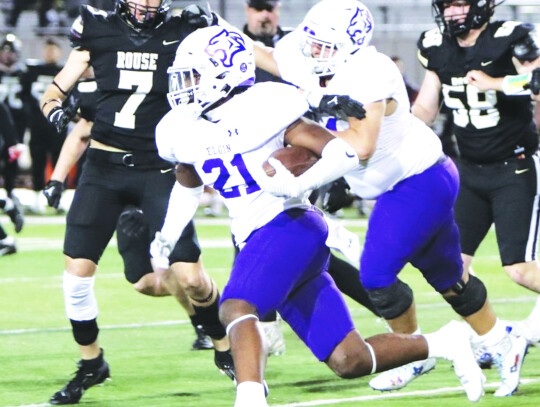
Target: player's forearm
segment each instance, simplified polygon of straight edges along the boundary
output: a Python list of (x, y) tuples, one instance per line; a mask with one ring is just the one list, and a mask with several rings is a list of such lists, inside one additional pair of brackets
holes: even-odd
[(266, 71), (280, 78), (280, 73), (276, 62), (273, 57), (272, 53), (271, 48), (265, 47), (255, 42), (254, 45), (254, 54), (257, 67)]
[(431, 109), (426, 109), (425, 107), (418, 103), (414, 103), (414, 104), (411, 109), (412, 114), (421, 120), (427, 125), (431, 125), (434, 121), (438, 112)]

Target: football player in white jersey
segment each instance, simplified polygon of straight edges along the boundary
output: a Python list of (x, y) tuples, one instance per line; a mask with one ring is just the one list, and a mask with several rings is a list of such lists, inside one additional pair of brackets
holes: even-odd
[[(501, 377), (501, 385), (494, 395), (510, 396), (519, 386), (520, 369), (527, 349), (526, 339), (508, 335), (502, 322), (498, 320), (488, 300), (485, 286), (479, 279), (463, 270), (458, 231), (453, 215), (453, 207), (458, 191), (459, 179), (455, 164), (443, 154), (439, 139), (426, 125), (410, 113), (410, 106), (402, 76), (392, 60), (369, 45), (374, 26), (373, 18), (365, 5), (356, 0), (323, 0), (312, 8), (298, 28), (280, 41), (273, 52), (274, 63), (260, 48), (257, 52), (257, 63), (310, 92), (308, 100), (312, 106), (319, 106), (322, 94), (345, 95), (363, 104), (367, 118), (360, 120), (351, 117), (346, 121), (323, 115), (319, 121), (352, 146), (361, 160), (361, 165), (344, 176), (353, 192), (361, 197), (376, 200), (369, 222), (364, 249), (360, 259), (360, 278), (377, 310), (387, 321), (393, 331), (401, 333), (419, 333), (412, 290), (397, 276), (408, 262), (417, 268), (428, 282), (479, 335), (478, 341), (493, 355)], [(397, 390), (421, 374), (433, 369), (436, 361), (429, 359), (381, 374), (369, 383), (376, 390)], [(323, 97), (322, 104), (332, 104), (334, 100)]]
[[(443, 357), (451, 360), (470, 400), (479, 400), (483, 394), (484, 376), (475, 362), (466, 334), (450, 325), (433, 334), (409, 336), (386, 334), (363, 340), (354, 326), (343, 299), (326, 271), (329, 250), (325, 243), (329, 231), (321, 213), (306, 200), (302, 191), (318, 187), (356, 168), (359, 163), (358, 156), (348, 144), (317, 124), (301, 117), (309, 109), (306, 100), (294, 86), (271, 82), (254, 84), (254, 58), (250, 43), (235, 28), (217, 26), (196, 30), (179, 45), (173, 66), (169, 70), (169, 99), (172, 109), (161, 121), (155, 132), (160, 156), (176, 165), (177, 182), (171, 193), (166, 221), (150, 247), (153, 260), (158, 267), (167, 267), (169, 253), (196, 210), (204, 185), (210, 186), (221, 194), (229, 211), (234, 238), (240, 249), (220, 303), (220, 318), (227, 329), (235, 363), (238, 384), (235, 407), (267, 407), (263, 382), (266, 354), (258, 320), (275, 309), (315, 355), (341, 377), (358, 377), (430, 357)], [(261, 167), (272, 152), (288, 144), (302, 146), (312, 150), (321, 158), (302, 175), (294, 177), (275, 159), (267, 159), (277, 172), (272, 178)]]

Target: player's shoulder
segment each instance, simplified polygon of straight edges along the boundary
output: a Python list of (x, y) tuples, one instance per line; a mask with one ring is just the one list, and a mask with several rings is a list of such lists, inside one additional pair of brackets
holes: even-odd
[(115, 18), (116, 14), (112, 12), (99, 9), (85, 4), (80, 7), (80, 15), (74, 20), (70, 29), (69, 37), (72, 47), (78, 49), (82, 47), (83, 38), (97, 35), (102, 36), (106, 36), (113, 26), (112, 21)]
[(512, 43), (521, 39), (527, 36), (535, 30), (535, 26), (533, 24), (509, 20), (498, 20), (488, 23), (487, 30), (494, 41), (504, 41)]
[(438, 65), (445, 64), (449, 57), (453, 54), (455, 43), (437, 27), (423, 32), (422, 32), (418, 40), (417, 45), (418, 50), (417, 57), (420, 63), (427, 69), (437, 69)]
[(279, 104), (296, 103), (304, 103), (305, 100), (300, 93), (297, 87), (290, 84), (277, 82), (259, 82), (249, 88), (246, 94), (248, 100), (247, 103), (250, 101), (257, 101), (257, 106), (275, 106)]
[[(174, 108), (168, 111), (158, 123), (156, 127), (155, 134), (157, 148), (160, 156), (167, 161), (175, 163), (179, 162), (186, 163), (192, 163), (193, 154), (191, 152), (193, 145), (193, 134), (199, 134), (194, 128), (199, 117), (193, 114), (189, 106), (181, 106), (183, 107)], [(181, 128), (178, 127), (181, 122)]]

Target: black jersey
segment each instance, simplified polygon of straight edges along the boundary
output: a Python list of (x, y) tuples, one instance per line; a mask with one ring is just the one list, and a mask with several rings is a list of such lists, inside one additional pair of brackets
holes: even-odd
[(80, 116), (86, 120), (93, 122), (95, 119), (97, 102), (99, 97), (97, 89), (97, 82), (92, 77), (87, 79), (81, 79), (72, 90), (68, 99), (68, 104), (78, 103), (79, 106)]
[(90, 63), (93, 68), (99, 91), (99, 96), (94, 124), (92, 130), (92, 138), (105, 144), (131, 151), (157, 151), (154, 134), (157, 123), (169, 110), (166, 94), (168, 90), (168, 81), (167, 68), (172, 65), (178, 44), (196, 28), (185, 23), (178, 17), (172, 17), (157, 27), (138, 31), (129, 26), (123, 19), (113, 12), (107, 12), (82, 5), (81, 14), (72, 27), (70, 37), (73, 48), (90, 51)]
[(7, 105), (11, 113), (16, 129), (16, 135), (19, 142), (22, 142), (26, 126), (26, 116), (24, 107), (22, 94), (23, 82), (23, 78), (25, 71), (25, 67), (21, 64), (17, 64), (14, 68), (8, 71), (0, 70), (0, 101)]
[(479, 91), (475, 86), (466, 84), (465, 77), (470, 70), (480, 70), (493, 77), (500, 77), (517, 74), (512, 61), (512, 45), (530, 35), (532, 26), (511, 21), (496, 21), (488, 24), (477, 40), (473, 47), (461, 48), (454, 39), (441, 33), (438, 28), (422, 33), (418, 43), (420, 61), (425, 68), (434, 71), (440, 78), (445, 105), (453, 111), (454, 130), (461, 155), (464, 159), (476, 163), (487, 163), (500, 161), (522, 153), (533, 154), (538, 148), (538, 138), (532, 118), (532, 104), (529, 96), (508, 96), (501, 92), (491, 90), (485, 92)]
[(42, 125), (50, 128), (50, 124), (41, 111), (40, 101), (46, 89), (50, 84), (58, 73), (63, 67), (55, 63), (45, 63), (39, 60), (28, 60), (26, 63), (26, 72), (23, 78), (23, 99), (31, 127), (36, 128)]

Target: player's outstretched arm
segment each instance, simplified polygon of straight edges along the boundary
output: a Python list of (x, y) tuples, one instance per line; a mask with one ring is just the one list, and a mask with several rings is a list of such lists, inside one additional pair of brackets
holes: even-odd
[(176, 173), (177, 180), (170, 194), (167, 212), (163, 226), (160, 232), (156, 232), (155, 238), (151, 244), (150, 251), (153, 266), (158, 269), (168, 269), (169, 265), (169, 256), (176, 244), (186, 226), (195, 215), (203, 190), (203, 183), (192, 165), (177, 164)]

